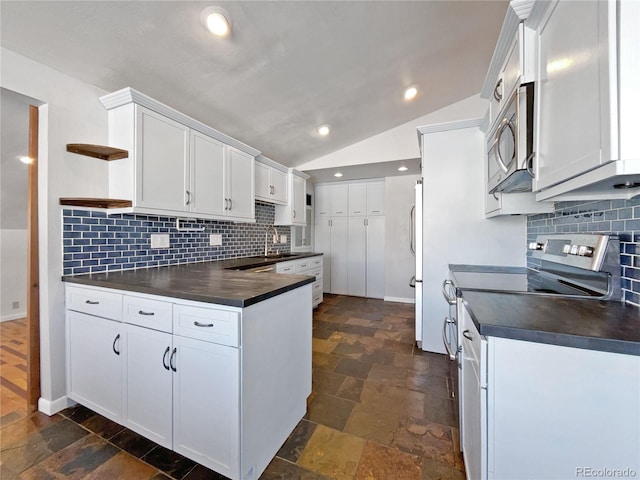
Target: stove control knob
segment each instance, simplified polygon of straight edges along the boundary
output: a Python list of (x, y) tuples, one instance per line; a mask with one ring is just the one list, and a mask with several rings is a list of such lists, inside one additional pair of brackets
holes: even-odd
[(571, 245), (570, 252), (568, 252), (572, 255), (578, 255), (578, 251), (579, 247), (578, 245)]
[(530, 244), (529, 242), (528, 249), (531, 250), (543, 250), (545, 244), (536, 242), (531, 242)]
[(592, 247), (583, 245), (579, 247), (578, 251), (578, 255), (581, 256), (587, 257), (591, 257), (593, 256), (594, 250)]

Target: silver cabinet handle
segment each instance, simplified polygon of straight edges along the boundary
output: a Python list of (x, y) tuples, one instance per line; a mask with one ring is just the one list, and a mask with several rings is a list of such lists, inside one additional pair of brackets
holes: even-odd
[(120, 334), (117, 334), (114, 340), (112, 345), (112, 349), (116, 355), (120, 355), (120, 351), (118, 350), (116, 350), (116, 343), (118, 343), (119, 345)]
[(372, 210), (372, 213), (380, 213), (380, 210)]
[(450, 280), (445, 280), (442, 285), (441, 289), (444, 297), (448, 304), (453, 305), (457, 303), (455, 298), (450, 297), (447, 291), (447, 286), (453, 286), (453, 282)]
[(187, 190), (186, 191), (187, 198), (186, 203), (186, 205), (190, 205), (191, 201), (191, 192)]
[(207, 324), (201, 323), (197, 321), (194, 321), (194, 325), (198, 327), (214, 327), (214, 324), (212, 323)]
[(449, 325), (454, 322), (445, 316), (443, 324), (442, 336), (444, 345), (450, 360), (456, 360), (456, 355), (451, 349), (448, 338), (447, 332)]
[(464, 330), (463, 332), (463, 336), (468, 339), (468, 340), (473, 341), (473, 336), (471, 335), (469, 330)]
[(354, 213), (361, 213), (361, 211), (354, 211)]
[(295, 220), (296, 216), (296, 212), (294, 208), (293, 213), (293, 217)]
[(527, 172), (529, 173), (532, 178), (535, 178), (535, 174), (533, 170), (533, 162), (536, 156), (536, 152), (532, 152), (526, 160), (525, 163)]
[(231, 211), (233, 207), (232, 199), (230, 197), (229, 199), (229, 211)]
[(409, 285), (411, 288), (415, 288), (415, 281), (416, 283), (415, 275), (411, 277)]
[(156, 314), (153, 312), (147, 312), (140, 310), (138, 312), (139, 315), (148, 316), (152, 316)]
[(170, 367), (167, 361), (167, 355), (168, 355), (170, 351), (170, 347), (168, 346), (165, 351), (164, 353), (162, 363), (163, 361), (163, 366), (168, 372), (170, 369)]
[(86, 300), (85, 303), (91, 305), (97, 305), (101, 302), (98, 301)]
[(171, 356), (169, 360), (169, 364), (172, 371), (175, 372), (177, 371), (176, 365), (174, 364), (174, 360), (176, 356), (177, 352), (177, 348), (174, 348), (171, 354)]

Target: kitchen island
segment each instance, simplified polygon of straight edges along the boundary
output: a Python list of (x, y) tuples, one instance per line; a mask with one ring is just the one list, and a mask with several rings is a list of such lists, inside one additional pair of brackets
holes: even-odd
[(68, 397), (164, 446), (184, 455), (230, 478), (248, 480), (258, 478), (306, 411), (306, 400), (311, 391), (311, 357), (312, 285), (316, 277), (242, 271), (236, 269), (281, 259), (239, 259), (70, 277), (64, 277), (66, 289), (67, 393)]

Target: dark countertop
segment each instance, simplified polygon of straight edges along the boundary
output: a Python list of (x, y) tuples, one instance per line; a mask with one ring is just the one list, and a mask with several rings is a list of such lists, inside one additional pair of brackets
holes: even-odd
[(483, 335), (610, 352), (636, 355), (640, 356), (640, 308), (632, 305), (614, 301), (607, 302), (590, 299), (581, 299), (511, 293), (469, 291), (462, 289), (462, 297), (479, 332)]
[(293, 275), (264, 272), (260, 273), (238, 270), (244, 268), (251, 268), (270, 265), (280, 262), (321, 255), (317, 253), (302, 253), (297, 255), (275, 258), (253, 257), (148, 268), (132, 270), (108, 272), (74, 276), (63, 276), (62, 280), (66, 282), (142, 293), (244, 308), (315, 281), (315, 277), (304, 275)]

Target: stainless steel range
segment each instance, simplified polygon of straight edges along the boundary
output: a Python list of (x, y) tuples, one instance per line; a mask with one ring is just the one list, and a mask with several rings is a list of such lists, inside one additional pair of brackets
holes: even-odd
[(451, 277), (443, 282), (442, 290), (445, 298), (451, 307), (449, 316), (445, 318), (443, 328), (443, 339), (447, 352), (452, 360), (456, 360), (456, 352), (459, 347), (455, 307), (459, 290), (467, 290), (584, 298), (607, 301), (622, 301), (619, 238), (614, 235), (569, 233), (540, 235), (527, 247), (537, 268), (491, 266), (487, 265), (449, 265)]

